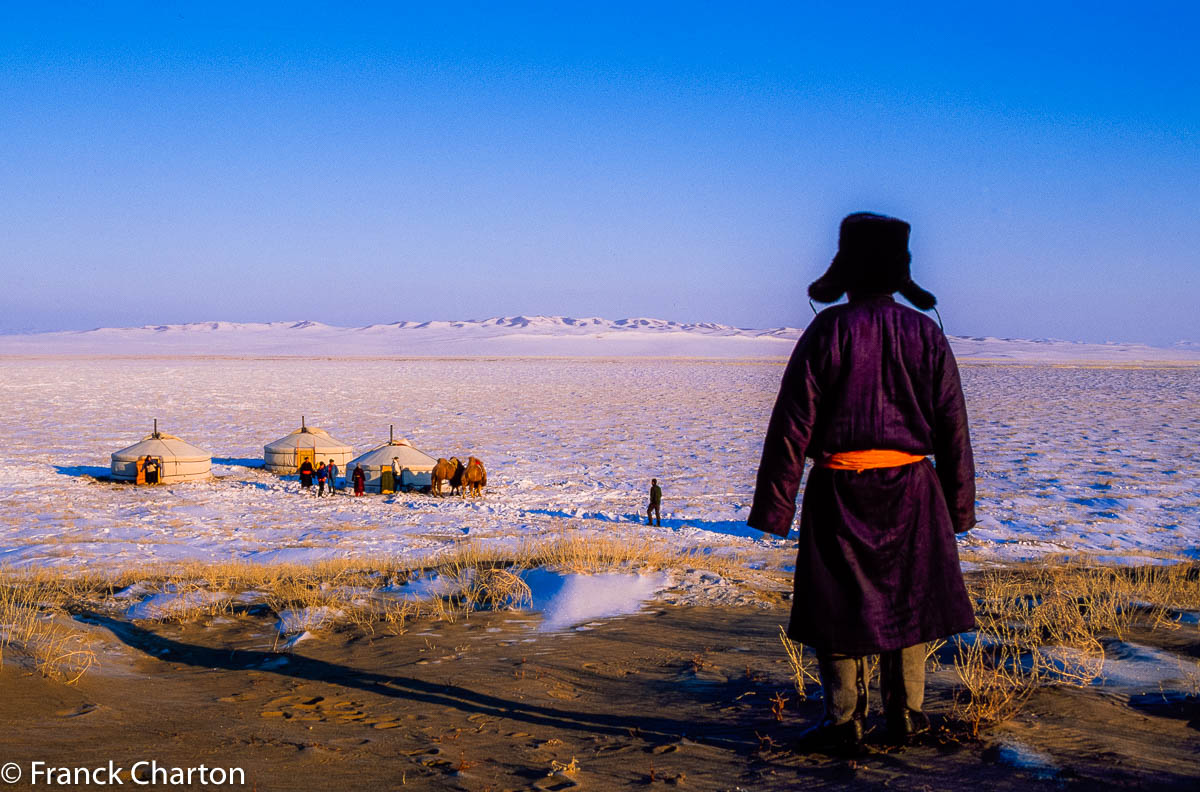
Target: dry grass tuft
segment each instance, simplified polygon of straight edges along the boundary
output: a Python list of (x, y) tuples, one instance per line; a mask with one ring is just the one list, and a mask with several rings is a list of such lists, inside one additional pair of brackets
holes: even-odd
[(47, 578), (35, 574), (25, 581), (13, 582), (6, 581), (0, 587), (0, 660), (7, 653), (30, 662), (37, 671), (48, 678), (73, 685), (97, 662), (90, 635), (72, 628), (63, 607), (64, 591)]
[(988, 726), (1014, 716), (1037, 689), (1052, 686), (1088, 686), (1103, 672), (1104, 652), (1099, 637), (1112, 636), (1122, 640), (1136, 619), (1160, 629), (1176, 625), (1171, 616), (1176, 610), (1200, 608), (1200, 566), (1182, 565), (1131, 568), (1090, 566), (1076, 564), (1042, 564), (986, 571), (967, 581), (976, 606), (977, 631), (955, 638), (954, 666), (962, 686), (953, 710), (974, 737)]
[(806, 700), (808, 683), (820, 686), (819, 678), (814, 671), (815, 661), (810, 657), (804, 657), (804, 645), (793, 642), (787, 635), (783, 627), (779, 626), (780, 640), (784, 647), (793, 682), (800, 701)]

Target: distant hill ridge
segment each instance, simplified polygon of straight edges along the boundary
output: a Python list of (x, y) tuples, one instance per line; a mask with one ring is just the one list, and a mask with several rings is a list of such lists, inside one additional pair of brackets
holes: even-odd
[[(214, 332), (245, 331), (258, 332), (280, 330), (376, 331), (383, 329), (404, 329), (408, 330), (481, 328), (532, 329), (595, 332), (627, 330), (716, 333), (759, 336), (764, 335), (789, 335), (797, 338), (802, 328), (779, 327), (765, 330), (741, 328), (713, 322), (683, 323), (672, 320), (643, 317), (634, 317), (612, 320), (598, 317), (532, 316), (517, 315), (510, 317), (494, 317), (478, 320), (459, 320), (401, 321), (355, 327), (341, 327), (310, 320), (251, 323), (218, 321), (157, 325), (146, 325), (139, 327), (106, 327), (83, 331), (62, 331), (75, 334), (102, 333), (122, 333), (133, 330), (141, 330), (157, 332)], [(58, 335), (52, 333), (28, 335)]]
[[(217, 321), (27, 334), (0, 335), (0, 355), (290, 356), (309, 357), (537, 357), (648, 357), (785, 358), (804, 329), (793, 327), (752, 329), (711, 322), (687, 323), (651, 317), (621, 318), (518, 315), (471, 320), (401, 321), (357, 327), (341, 327), (310, 320), (253, 323)], [(1185, 341), (1168, 348), (1115, 342), (1099, 344), (1043, 339), (949, 336), (959, 359), (997, 362), (1129, 364), (1146, 363), (1200, 363), (1200, 344)]]

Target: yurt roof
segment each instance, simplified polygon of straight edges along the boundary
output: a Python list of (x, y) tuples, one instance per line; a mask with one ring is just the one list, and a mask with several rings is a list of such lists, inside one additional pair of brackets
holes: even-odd
[(112, 457), (119, 461), (135, 461), (142, 456), (153, 456), (188, 462), (197, 462), (211, 459), (210, 453), (190, 444), (175, 436), (160, 432), (149, 435), (138, 443), (113, 453)]
[(436, 466), (437, 460), (409, 445), (406, 439), (399, 438), (382, 445), (360, 456), (349, 463), (351, 469), (356, 465), (383, 467), (391, 464), (393, 457), (398, 458), (399, 465), (411, 468)]
[(265, 450), (273, 453), (286, 452), (299, 448), (319, 448), (334, 452), (352, 452), (352, 447), (334, 438), (326, 431), (316, 427), (303, 426), (289, 434), (265, 446)]

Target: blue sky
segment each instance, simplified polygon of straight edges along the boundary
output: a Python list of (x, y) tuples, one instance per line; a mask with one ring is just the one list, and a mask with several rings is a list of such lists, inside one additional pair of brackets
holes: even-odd
[(543, 313), (705, 320), (755, 327), (804, 324), (812, 314), (803, 293), (833, 255), (839, 218), (862, 208), (894, 214), (913, 223), (914, 277), (938, 296), (948, 333), (1168, 343), (1200, 336), (1200, 70), (1192, 53), (1200, 13), (1192, 3), (1090, 4), (1084, 12), (1042, 4), (823, 4), (598, 4), (591, 10), (553, 4), (287, 5), (77, 4), (46, 12), (28, 3), (3, 5), (0, 46), (0, 332), (209, 320), (264, 321), (307, 318), (338, 324)]

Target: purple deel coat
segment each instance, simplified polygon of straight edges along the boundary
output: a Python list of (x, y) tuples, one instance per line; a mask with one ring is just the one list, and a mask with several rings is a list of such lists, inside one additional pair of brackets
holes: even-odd
[(974, 467), (965, 404), (955, 358), (940, 327), (925, 315), (896, 303), (890, 296), (874, 295), (823, 310), (800, 337), (786, 369), (766, 436), (749, 526), (785, 537), (792, 526), (805, 459), (853, 450), (886, 449), (933, 456), (937, 460), (859, 472), (813, 467), (803, 497), (789, 637), (824, 652), (863, 656), (902, 648), (972, 629), (974, 617), (960, 568), (954, 535), (975, 525)]

